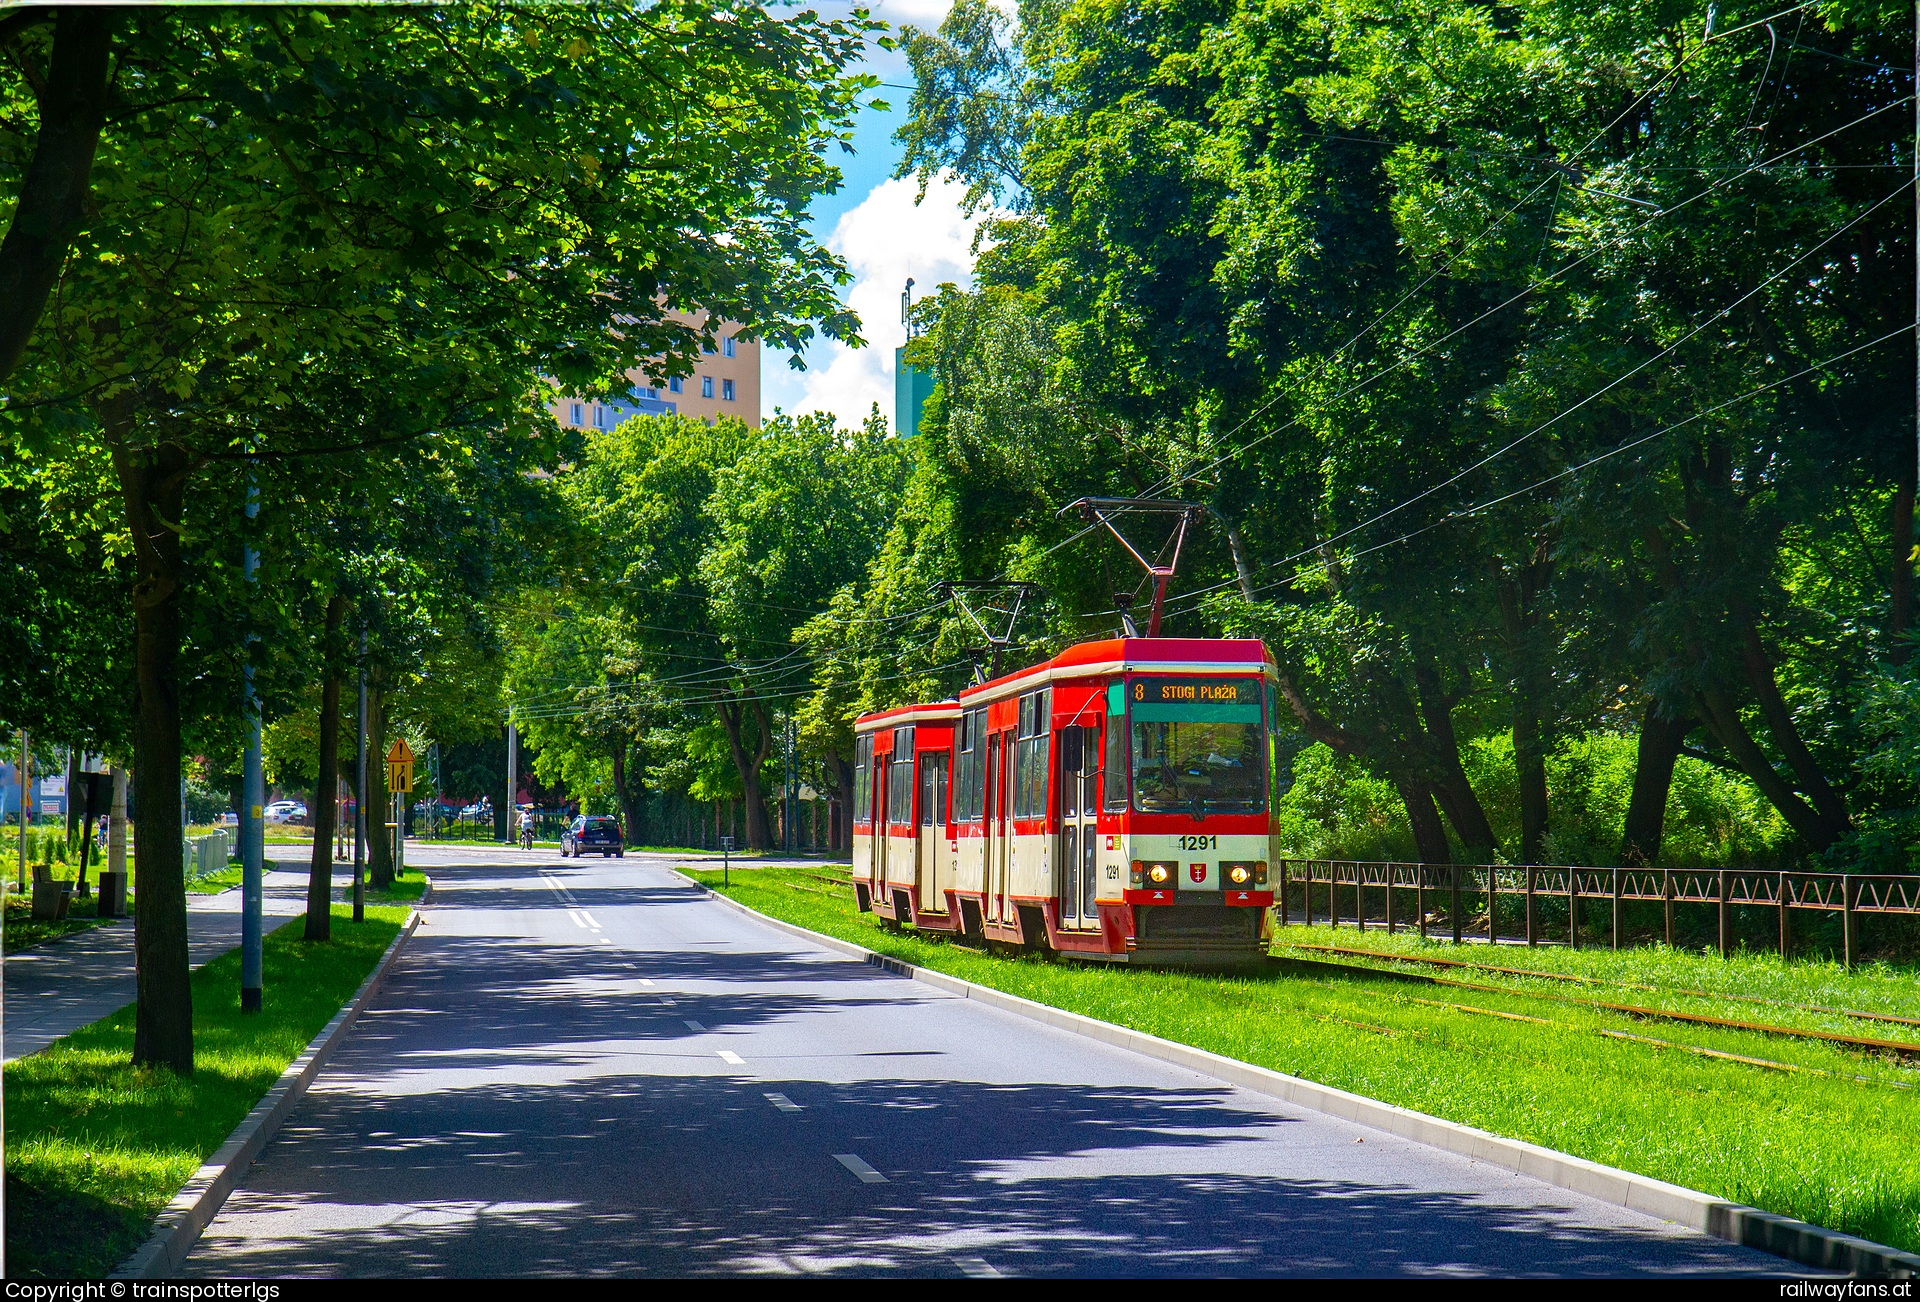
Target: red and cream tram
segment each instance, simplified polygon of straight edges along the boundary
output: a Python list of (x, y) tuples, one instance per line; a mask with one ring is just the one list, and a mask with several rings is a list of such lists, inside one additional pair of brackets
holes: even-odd
[(857, 722), (853, 878), (860, 908), (917, 928), (1052, 950), (1090, 960), (1229, 967), (1259, 962), (1267, 909), (1272, 903), (1267, 729), (1272, 660), (1258, 640), (1126, 638), (1079, 644), (1041, 664), (968, 688), (953, 699), (862, 716)]

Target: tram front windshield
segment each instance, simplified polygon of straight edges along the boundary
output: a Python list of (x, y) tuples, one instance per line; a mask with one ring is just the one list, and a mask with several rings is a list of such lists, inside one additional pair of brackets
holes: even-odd
[(1133, 722), (1133, 807), (1143, 812), (1261, 812), (1265, 806), (1264, 736), (1256, 708), (1253, 722), (1162, 720)]

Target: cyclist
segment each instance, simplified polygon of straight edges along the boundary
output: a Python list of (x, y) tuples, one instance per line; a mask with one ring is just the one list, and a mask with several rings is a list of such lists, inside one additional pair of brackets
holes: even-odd
[(519, 820), (520, 839), (524, 849), (532, 850), (534, 840), (534, 817), (532, 809), (528, 808), (520, 811)]

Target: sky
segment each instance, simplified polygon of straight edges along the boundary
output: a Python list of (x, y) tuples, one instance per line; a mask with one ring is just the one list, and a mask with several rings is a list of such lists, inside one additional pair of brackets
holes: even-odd
[[(904, 55), (874, 48), (864, 69), (895, 85), (873, 92), (890, 110), (862, 109), (856, 124), (854, 153), (834, 159), (845, 177), (842, 190), (813, 204), (814, 234), (845, 259), (854, 278), (843, 297), (861, 318), (867, 346), (857, 350), (826, 340), (807, 351), (805, 371), (791, 370), (786, 353), (769, 348), (762, 353), (762, 416), (783, 408), (786, 412), (830, 411), (846, 425), (861, 421), (876, 401), (890, 420), (893, 412), (892, 350), (905, 341), (899, 318), (899, 296), (908, 277), (914, 278), (916, 298), (945, 281), (971, 287), (973, 224), (959, 212), (964, 187), (951, 183), (931, 185), (924, 203), (914, 204), (917, 185), (913, 178), (889, 179), (903, 151), (890, 137), (904, 121), (911, 77)], [(870, 10), (896, 30), (907, 23), (930, 29), (943, 20), (951, 0), (879, 0)], [(824, 17), (844, 12), (851, 6), (838, 3), (817, 6)]]

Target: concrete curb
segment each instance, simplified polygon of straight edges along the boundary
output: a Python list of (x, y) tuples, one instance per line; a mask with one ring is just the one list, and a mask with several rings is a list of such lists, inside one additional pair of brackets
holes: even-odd
[(1534, 1178), (1548, 1184), (1816, 1268), (1879, 1278), (1920, 1278), (1920, 1256), (1519, 1140), (1508, 1138), (1014, 996), (924, 968), (773, 918), (679, 874), (721, 903), (787, 933), (939, 989), (1061, 1029), (1166, 1062), (1260, 1093)]
[[(376, 992), (423, 917), (416, 907), (377, 965), (349, 1001), (313, 1039), (215, 1153), (195, 1173), (159, 1215), (149, 1239), (108, 1276), (113, 1279), (162, 1279), (171, 1277), (183, 1266), (188, 1253), (268, 1142), (280, 1128), (338, 1044), (342, 1042)], [(432, 887), (428, 878), (420, 902), (424, 905)]]

